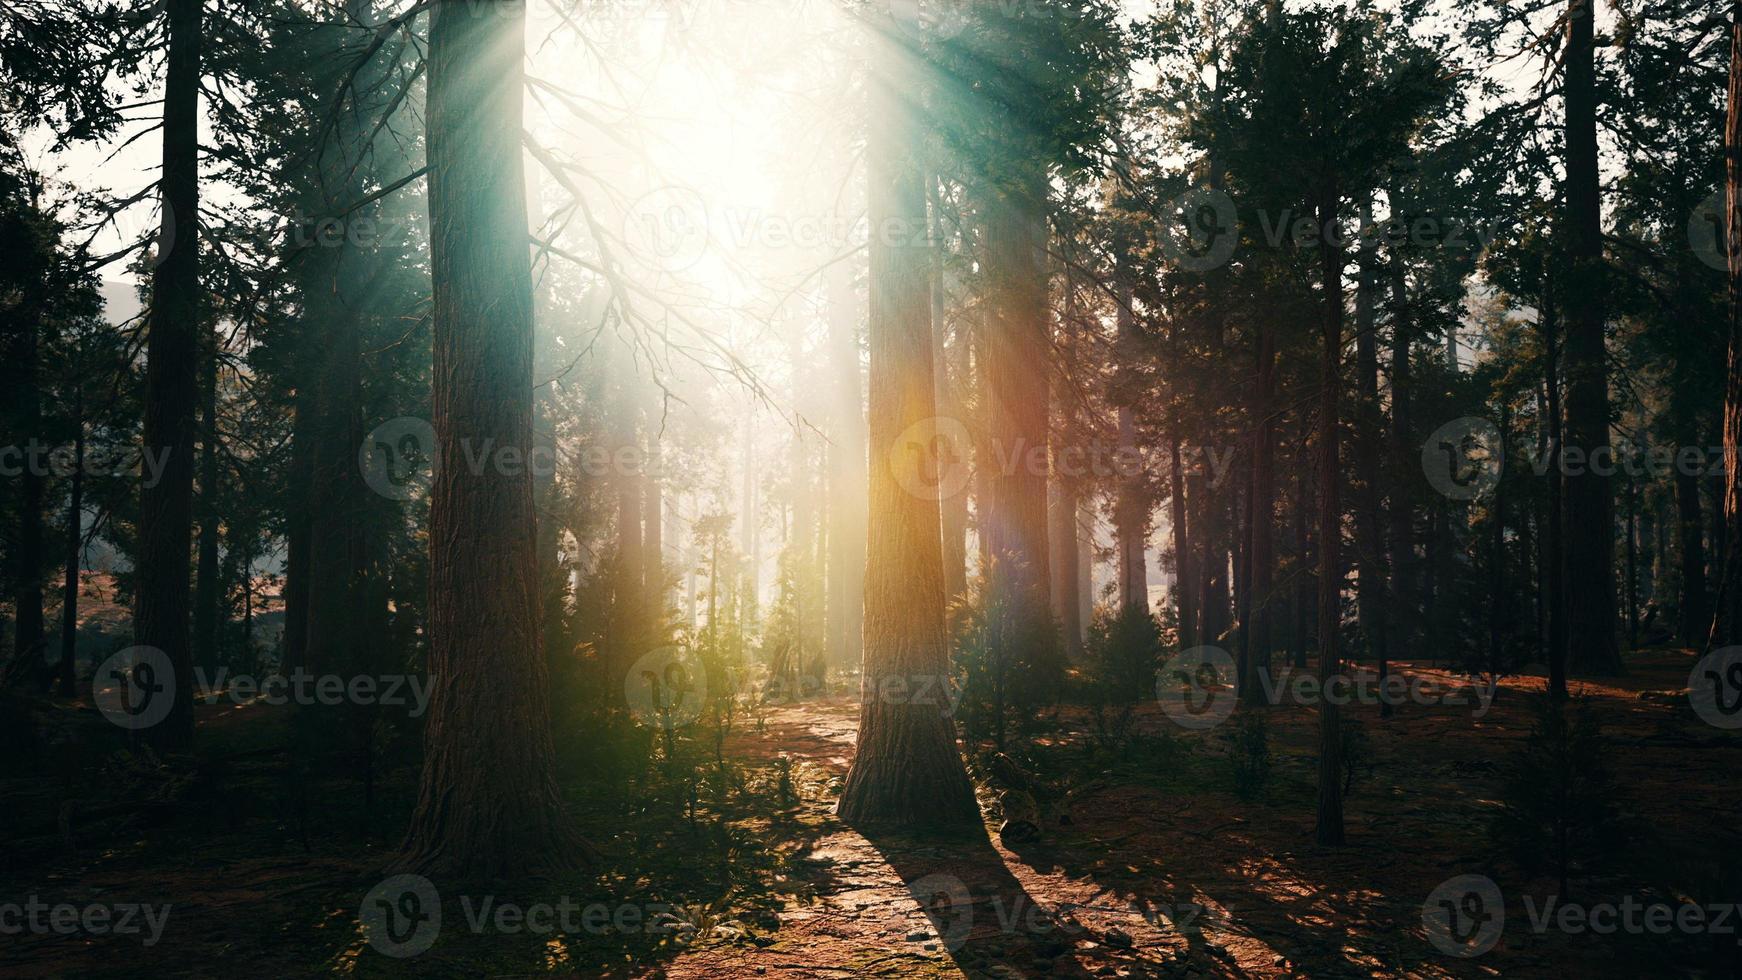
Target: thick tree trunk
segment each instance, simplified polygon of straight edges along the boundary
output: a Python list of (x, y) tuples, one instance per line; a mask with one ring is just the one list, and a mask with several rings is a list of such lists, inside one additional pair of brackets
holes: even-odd
[(1587, 465), (1565, 478), (1566, 510), (1565, 555), (1569, 662), (1582, 673), (1600, 676), (1615, 675), (1623, 669), (1617, 644), (1614, 578), (1614, 536), (1610, 479), (1591, 463), (1604, 458), (1610, 449), (1604, 337), (1605, 286), (1597, 139), (1592, 0), (1569, 0), (1565, 76), (1567, 187), (1566, 251), (1572, 278), (1565, 293), (1567, 320), (1566, 357), (1567, 387), (1566, 422), (1567, 446), (1581, 452)]
[(1725, 240), (1728, 258), (1728, 349), (1722, 437), (1726, 464), (1723, 503), (1725, 554), (1717, 610), (1708, 644), (1713, 647), (1729, 645), (1742, 641), (1742, 448), (1742, 349), (1742, 0), (1733, 0), (1731, 7), (1731, 52), (1725, 146), (1726, 174)]
[[(843, 821), (857, 828), (933, 829), (983, 833), (978, 806), (956, 745), (953, 720), (937, 703), (917, 704), (914, 698), (875, 696), (891, 687), (947, 677), (950, 669), (945, 627), (939, 507), (937, 501), (903, 488), (919, 485), (923, 453), (936, 434), (924, 422), (935, 416), (927, 254), (907, 235), (870, 236), (869, 527), (865, 585), (865, 629), (860, 721), (855, 752), (837, 808)], [(905, 80), (917, 77), (917, 59), (890, 24), (873, 25), (873, 43), (878, 45), (871, 76), (867, 165), (867, 205), (871, 228), (922, 228), (925, 220), (924, 182), (912, 161), (920, 134)]]
[(513, 878), (544, 869), (569, 867), (585, 852), (564, 814), (552, 770), (549, 691), (537, 620), (535, 533), (531, 475), (521, 466), (470, 468), (467, 454), (501, 446), (524, 455), (531, 445), (532, 301), (521, 144), (525, 6), (515, 2), (493, 4), (489, 16), (478, 16), (473, 0), (440, 0), (430, 18), (427, 111), (434, 351), (432, 406), (439, 464), (431, 494), (429, 640), (431, 698), (425, 724), (425, 756), (418, 801), (402, 851), (404, 865), (469, 878)]
[(137, 588), (134, 612), (134, 643), (161, 651), (174, 671), (173, 685), (157, 696), (172, 698), (169, 713), (147, 736), (162, 751), (187, 751), (193, 740), (190, 579), (195, 432), (202, 316), (198, 261), (198, 134), (202, 0), (166, 0), (167, 57), (164, 94), (161, 186), (164, 222), (146, 316), (146, 384), (142, 449), (163, 459), (158, 478), (142, 486), (138, 527)]
[[(1340, 525), (1338, 444), (1340, 373), (1343, 317), (1342, 255), (1340, 249), (1327, 238), (1321, 246), (1325, 310), (1318, 408), (1318, 569), (1319, 677), (1322, 688), (1342, 672), (1339, 650), (1340, 589), (1342, 577), (1339, 562)], [(1320, 719), (1316, 840), (1322, 845), (1341, 845), (1344, 840), (1340, 712), (1331, 698), (1320, 698)], [(1319, 206), (1320, 227), (1331, 227), (1336, 218), (1337, 192), (1333, 189), (1326, 192)]]

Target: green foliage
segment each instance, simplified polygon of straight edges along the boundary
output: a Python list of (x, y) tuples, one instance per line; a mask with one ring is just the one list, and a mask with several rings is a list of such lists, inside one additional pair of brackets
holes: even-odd
[(1145, 610), (1133, 607), (1114, 612), (1104, 606), (1097, 608), (1095, 617), (1089, 628), (1086, 647), (1090, 702), (1097, 737), (1111, 744), (1120, 744), (1128, 738), (1136, 704), (1148, 693), (1153, 691), (1155, 673), (1160, 653), (1160, 631), (1154, 618)]
[(961, 697), (956, 713), (969, 739), (991, 739), (1001, 745), (1009, 723), (1023, 731), (1033, 724), (1042, 708), (1055, 703), (1061, 691), (1065, 672), (1064, 656), (1057, 626), (1046, 609), (1029, 602), (1014, 609), (989, 583), (988, 575), (974, 576), (963, 596), (950, 608), (949, 615), (953, 670)]

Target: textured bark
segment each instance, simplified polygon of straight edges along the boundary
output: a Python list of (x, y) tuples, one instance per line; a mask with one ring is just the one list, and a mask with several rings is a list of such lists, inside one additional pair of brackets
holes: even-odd
[[(1585, 460), (1600, 459), (1610, 451), (1609, 413), (1604, 344), (1605, 286), (1596, 123), (1592, 0), (1569, 0), (1565, 78), (1567, 168), (1565, 241), (1571, 279), (1566, 290), (1566, 437), (1568, 447), (1580, 450)], [(1617, 675), (1622, 668), (1616, 637), (1612, 495), (1610, 478), (1587, 466), (1565, 478), (1565, 583), (1567, 606), (1569, 663), (1579, 672), (1599, 676)]]
[(148, 731), (148, 738), (162, 751), (184, 751), (192, 747), (193, 733), (190, 616), (190, 553), (201, 312), (198, 267), (198, 117), (202, 0), (166, 0), (167, 55), (163, 113), (161, 188), (165, 223), (146, 313), (146, 383), (142, 448), (164, 458), (159, 479), (142, 487), (138, 531), (137, 590), (134, 611), (134, 643), (163, 651), (174, 671), (173, 701), (167, 717)]
[[(1409, 318), (1406, 271), (1401, 253), (1394, 251), (1390, 261), (1391, 337), (1389, 368), (1390, 402), (1390, 450), (1394, 466), (1405, 468), (1394, 480), (1386, 513), (1390, 580), (1388, 590), (1391, 599), (1387, 617), (1387, 648), (1379, 651), (1378, 672), (1382, 680), (1389, 675), (1389, 653), (1391, 646), (1405, 650), (1413, 648), (1414, 626), (1418, 616), (1415, 610), (1414, 571), (1416, 566), (1414, 508), (1409, 488), (1415, 484), (1413, 478), (1412, 427), (1410, 411), (1412, 325)], [(1393, 708), (1388, 701), (1380, 706), (1381, 717), (1390, 717)]]
[[(1344, 312), (1340, 249), (1327, 238), (1321, 246), (1325, 309), (1318, 407), (1318, 569), (1319, 675), (1322, 687), (1342, 671), (1339, 650), (1340, 590), (1339, 544), (1340, 530), (1338, 445), (1340, 366)], [(1341, 845), (1344, 840), (1340, 715), (1337, 705), (1328, 698), (1320, 698), (1320, 719), (1316, 840), (1323, 845)], [(1317, 213), (1321, 227), (1329, 227), (1336, 219), (1337, 194), (1333, 190), (1326, 193)]]
[(532, 302), (521, 141), (525, 7), (504, 1), (480, 17), (472, 0), (441, 0), (430, 17), (427, 111), (434, 349), (432, 402), (439, 465), (431, 493), (429, 640), (431, 698), (425, 725), (425, 756), (418, 801), (401, 855), (404, 866), (470, 878), (505, 878), (572, 865), (584, 851), (564, 814), (553, 776), (547, 673), (537, 622), (535, 534), (531, 474), (523, 467), (470, 469), (464, 449), (487, 445), (527, 451), (531, 444)]
[(1722, 437), (1726, 464), (1723, 503), (1725, 555), (1718, 601), (1709, 643), (1713, 647), (1735, 644), (1742, 638), (1742, 456), (1738, 456), (1742, 441), (1742, 0), (1733, 0), (1731, 7), (1731, 55), (1725, 140), (1726, 178), (1725, 237), (1728, 260), (1728, 348)]
[[(957, 747), (952, 719), (938, 704), (878, 695), (893, 685), (943, 677), (950, 671), (945, 631), (939, 507), (937, 501), (902, 488), (917, 485), (926, 420), (935, 416), (927, 254), (906, 236), (872, 235), (870, 243), (869, 384), (869, 527), (865, 585), (864, 656), (860, 720), (855, 752), (837, 808), (842, 821), (859, 828), (950, 830), (983, 834), (979, 811)], [(867, 205), (871, 228), (922, 228), (925, 217), (924, 185), (912, 157), (919, 135), (903, 80), (917, 76), (911, 51), (899, 46), (897, 30), (874, 32), (879, 47), (872, 67), (867, 152)], [(918, 435), (920, 446), (897, 445)]]

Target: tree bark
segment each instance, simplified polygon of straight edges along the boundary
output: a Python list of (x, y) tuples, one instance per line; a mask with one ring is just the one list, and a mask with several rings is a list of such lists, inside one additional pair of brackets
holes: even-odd
[(1597, 137), (1592, 0), (1569, 0), (1565, 76), (1567, 183), (1566, 249), (1571, 277), (1565, 295), (1567, 318), (1566, 357), (1567, 387), (1566, 422), (1568, 448), (1580, 450), (1587, 465), (1565, 478), (1565, 586), (1567, 595), (1568, 657), (1574, 668), (1588, 675), (1613, 676), (1623, 669), (1617, 644), (1614, 578), (1614, 538), (1610, 478), (1595, 471), (1604, 467), (1592, 464), (1610, 451), (1609, 412), (1604, 345), (1605, 286)]
[(507, 878), (574, 865), (586, 852), (565, 816), (554, 779), (547, 664), (540, 650), (532, 481), (525, 467), (470, 469), (466, 453), (486, 446), (530, 449), (533, 339), (530, 266), (521, 144), (525, 7), (516, 2), (498, 2), (482, 17), (471, 0), (440, 0), (431, 14), (428, 57), (427, 142), (434, 341), (432, 405), (439, 463), (431, 493), (429, 641), (431, 697), (425, 725), (425, 758), (418, 800), (401, 853), (404, 866), (470, 878)]
[[(1325, 308), (1321, 359), (1318, 430), (1318, 571), (1319, 674), (1321, 689), (1342, 671), (1339, 652), (1340, 590), (1339, 544), (1340, 530), (1338, 446), (1340, 367), (1344, 310), (1341, 249), (1327, 236), (1321, 246), (1322, 271)], [(1316, 840), (1324, 846), (1344, 843), (1340, 711), (1330, 698), (1320, 698), (1320, 717)], [(1320, 227), (1331, 227), (1336, 218), (1338, 194), (1334, 188), (1326, 190), (1318, 206)]]
[(1709, 647), (1732, 645), (1742, 639), (1742, 454), (1742, 359), (1742, 0), (1733, 0), (1731, 7), (1731, 54), (1725, 139), (1726, 175), (1725, 238), (1728, 261), (1728, 345), (1722, 440), (1726, 465), (1723, 501), (1725, 555), (1716, 614), (1708, 642)]
[(1542, 308), (1538, 322), (1544, 349), (1544, 394), (1546, 411), (1548, 483), (1545, 489), (1547, 516), (1544, 538), (1547, 633), (1548, 694), (1557, 699), (1566, 698), (1567, 633), (1566, 629), (1565, 556), (1563, 543), (1564, 523), (1561, 471), (1561, 453), (1564, 437), (1559, 369), (1560, 333), (1552, 268), (1545, 269)]
[[(936, 434), (924, 420), (935, 417), (927, 255), (908, 234), (873, 233), (870, 240), (869, 387), (870, 464), (864, 648), (860, 719), (855, 752), (837, 807), (845, 823), (860, 829), (928, 829), (983, 833), (979, 810), (957, 747), (952, 719), (938, 704), (920, 704), (914, 698), (878, 696), (894, 686), (947, 677), (950, 669), (945, 629), (939, 502), (903, 488), (920, 485), (922, 458)], [(867, 206), (871, 229), (925, 227), (924, 183), (913, 158), (920, 134), (905, 80), (919, 77), (917, 58), (890, 23), (873, 24), (867, 164)]]
[(202, 359), (200, 430), (200, 467), (198, 492), (199, 530), (193, 625), (193, 661), (209, 673), (217, 666), (221, 569), (219, 565), (219, 540), (220, 509), (218, 500), (220, 464), (217, 430), (219, 340), (216, 330), (207, 330), (207, 348)]
[[(1357, 407), (1355, 436), (1353, 443), (1358, 483), (1354, 510), (1358, 576), (1356, 597), (1358, 618), (1367, 653), (1377, 660), (1388, 660), (1387, 587), (1389, 576), (1385, 552), (1381, 506), (1381, 444), (1385, 437), (1379, 401), (1376, 291), (1376, 265), (1372, 247), (1365, 244), (1359, 254), (1355, 304)], [(1371, 197), (1363, 200), (1361, 211), (1363, 228), (1372, 225)]]
[[(73, 415), (75, 425), (73, 467), (69, 482), (62, 614), (61, 651), (59, 667), (59, 695), (72, 698), (76, 693), (76, 663), (79, 597), (79, 575), (82, 552), (83, 475), (85, 452), (85, 430), (83, 380), (82, 376), (75, 380)], [(76, 370), (82, 370), (82, 358), (76, 365)]]
[(134, 615), (134, 643), (163, 652), (174, 672), (173, 686), (158, 696), (172, 697), (169, 713), (146, 736), (161, 751), (187, 751), (193, 743), (190, 558), (200, 328), (203, 322), (198, 259), (198, 142), (202, 0), (166, 0), (166, 72), (163, 109), (161, 186), (164, 221), (146, 316), (146, 383), (142, 448), (163, 459), (158, 479), (142, 486), (138, 532), (137, 588)]

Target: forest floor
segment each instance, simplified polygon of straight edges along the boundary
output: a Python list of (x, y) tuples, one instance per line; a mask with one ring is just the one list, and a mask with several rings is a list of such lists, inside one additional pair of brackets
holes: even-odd
[[(430, 950), (406, 959), (382, 955), (358, 920), (366, 893), (381, 880), (409, 807), (415, 772), (386, 766), (367, 809), (350, 782), (287, 779), (288, 764), (269, 747), (285, 730), (276, 709), (201, 706), (202, 732), (228, 731), (226, 763), (196, 767), (177, 807), (149, 804), (111, 814), (62, 774), (9, 774), (0, 783), (0, 902), (168, 908), (161, 940), (48, 928), (0, 938), (0, 975), (9, 977), (225, 975), (747, 977), (1556, 977), (1717, 975), (1736, 962), (1736, 936), (1578, 935), (1534, 928), (1524, 906), (1558, 892), (1555, 879), (1523, 872), (1487, 832), (1509, 758), (1526, 740), (1540, 677), (1506, 677), (1488, 711), (1475, 704), (1403, 705), (1386, 721), (1371, 706), (1345, 709), (1364, 722), (1342, 848), (1313, 844), (1317, 730), (1311, 707), (1268, 707), (1270, 776), (1255, 800), (1235, 791), (1233, 723), (1205, 733), (1179, 730), (1148, 700), (1122, 748), (1098, 747), (1088, 712), (1068, 707), (1020, 737), (1023, 764), (1054, 796), (1042, 837), (1014, 852), (997, 841), (869, 840), (839, 823), (831, 811), (852, 751), (858, 707), (843, 695), (773, 706), (728, 733), (719, 776), (655, 785), (627, 776), (621, 793), (573, 794), (578, 819), (604, 855), (603, 865), (575, 877), (442, 894), (441, 934)], [(1624, 679), (1575, 686), (1602, 719), (1618, 805), (1634, 837), (1610, 864), (1575, 875), (1571, 898), (1581, 903), (1734, 900), (1742, 735), (1703, 725), (1685, 698), (1692, 653), (1656, 649), (1631, 655)], [(1466, 873), (1494, 878), (1506, 898), (1505, 930), (1493, 950), (1467, 960), (1446, 956), (1428, 941), (1422, 906), (1439, 883)], [(487, 892), (494, 902), (572, 901), (606, 910), (575, 933), (546, 933), (477, 915)], [(103, 772), (108, 799), (137, 799), (152, 782), (118, 753)], [(1398, 668), (1441, 691), (1462, 689), (1468, 679), (1408, 662)]]

